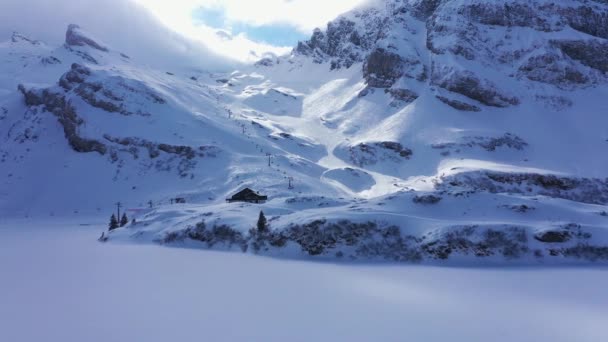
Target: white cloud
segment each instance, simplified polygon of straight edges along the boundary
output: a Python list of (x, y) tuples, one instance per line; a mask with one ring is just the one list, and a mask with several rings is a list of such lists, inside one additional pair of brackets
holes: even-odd
[(199, 41), (203, 44), (210, 47), (216, 53), (241, 62), (249, 63), (257, 61), (266, 53), (271, 53), (277, 55), (282, 55), (291, 51), (292, 47), (283, 47), (270, 45), (265, 43), (255, 42), (247, 38), (244, 34), (234, 35), (230, 32), (225, 31), (212, 28), (202, 25), (195, 25), (193, 24), (188, 27), (183, 27), (179, 32)]
[(202, 44), (175, 32), (164, 25), (146, 9), (129, 0), (0, 0), (0, 42), (8, 39), (12, 31), (18, 31), (36, 39), (42, 40), (54, 45), (59, 45), (64, 41), (67, 25), (74, 22), (107, 44), (112, 49), (126, 53), (141, 62), (161, 66), (175, 65), (213, 70), (233, 68), (236, 63), (226, 59)]
[(184, 15), (189, 15), (194, 10), (199, 7), (224, 9), (228, 20), (242, 22), (254, 25), (289, 24), (306, 33), (310, 32), (316, 27), (323, 26), (339, 15), (367, 1), (365, 0), (253, 0), (248, 1), (238, 0), (136, 0), (156, 13), (167, 24), (171, 26), (178, 26), (184, 23), (179, 21), (184, 19)]
[(292, 47), (279, 47), (263, 43), (255, 42), (249, 39), (244, 35), (233, 35), (228, 31), (228, 36), (232, 39), (227, 39), (227, 35), (218, 34), (218, 30), (204, 25), (196, 24), (193, 18), (193, 12), (209, 1), (191, 0), (176, 0), (172, 1), (160, 0), (133, 0), (142, 5), (155, 15), (157, 19), (172, 30), (212, 49), (215, 53), (236, 61), (250, 63), (259, 60), (262, 55), (268, 52), (279, 55), (288, 53)]
[(259, 26), (280, 24), (291, 26), (304, 33), (310, 33), (313, 28), (324, 25), (341, 13), (351, 9), (366, 0), (51, 0), (0, 0), (0, 33), (6, 40), (11, 31), (15, 30), (55, 44), (62, 43), (68, 23), (76, 23), (94, 34), (114, 48), (151, 63), (173, 62), (180, 58), (182, 63), (212, 69), (233, 67), (237, 62), (253, 62), (266, 53), (283, 54), (290, 51), (291, 46), (277, 46), (253, 41), (243, 34), (218, 35), (218, 30), (195, 22), (193, 14), (197, 9), (206, 8), (221, 10), (230, 22)]
[(366, 1), (367, 0), (257, 0), (253, 1), (233, 0), (134, 0), (147, 8), (153, 13), (166, 25), (172, 29), (193, 39), (199, 40), (220, 54), (245, 62), (250, 62), (267, 52), (280, 55), (289, 52), (292, 47), (281, 47), (252, 41), (242, 34), (228, 40), (218, 37), (216, 30), (204, 25), (194, 23), (192, 15), (198, 8), (206, 8), (222, 10), (229, 22), (235, 22), (258, 26), (282, 24), (291, 26), (304, 33), (311, 33), (315, 27), (321, 27), (339, 15)]

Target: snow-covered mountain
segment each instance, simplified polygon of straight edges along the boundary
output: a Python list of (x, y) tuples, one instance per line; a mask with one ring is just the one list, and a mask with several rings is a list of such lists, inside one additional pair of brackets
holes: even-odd
[[(608, 5), (605, 1), (435, 0), (379, 0), (343, 15), (296, 46), (290, 55), (266, 60), (230, 73), (208, 73), (179, 64), (165, 70), (138, 62), (74, 24), (67, 28), (65, 44), (57, 47), (17, 33), (0, 44), (0, 173), (0, 211), (3, 215), (36, 216), (89, 214), (108, 215), (116, 200), (137, 212), (137, 223), (110, 233), (110, 239), (134, 239), (205, 246), (224, 245), (289, 256), (313, 255), (410, 261), (476, 256), (491, 260), (516, 259), (549, 261), (570, 258), (608, 260), (608, 100)], [(271, 197), (264, 205), (225, 203), (225, 198), (248, 186)], [(273, 232), (247, 234), (262, 209), (267, 214)], [(188, 204), (168, 205), (170, 198), (186, 197)]]

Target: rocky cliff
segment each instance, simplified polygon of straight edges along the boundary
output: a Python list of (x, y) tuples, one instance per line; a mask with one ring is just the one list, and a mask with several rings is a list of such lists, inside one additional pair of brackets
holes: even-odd
[(357, 9), (329, 23), (325, 30), (316, 29), (310, 40), (299, 43), (293, 51), (294, 55), (310, 56), (316, 63), (329, 63), (332, 69), (357, 67), (361, 68), (368, 86), (374, 88), (408, 90), (415, 93), (423, 85), (429, 85), (440, 100), (459, 110), (476, 110), (479, 106), (506, 107), (519, 105), (522, 95), (512, 89), (514, 80), (540, 93), (548, 86), (561, 89), (574, 89), (594, 86), (607, 82), (608, 62), (608, 4), (604, 1), (534, 1), (504, 0), (491, 2), (475, 0), (391, 0), (368, 8)]

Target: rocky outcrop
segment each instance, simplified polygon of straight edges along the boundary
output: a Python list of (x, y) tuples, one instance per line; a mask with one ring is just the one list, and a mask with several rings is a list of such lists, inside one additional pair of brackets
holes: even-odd
[(408, 160), (412, 157), (413, 153), (411, 149), (405, 147), (400, 143), (388, 141), (382, 142), (373, 142), (361, 143), (353, 146), (349, 146), (344, 150), (337, 151), (337, 154), (341, 156), (344, 159), (359, 167), (363, 167), (377, 164), (381, 162), (388, 162), (399, 163)]
[(175, 154), (191, 160), (192, 159), (198, 156), (203, 157), (206, 155), (201, 151), (205, 151), (205, 147), (200, 148), (200, 153), (190, 146), (183, 146), (155, 143), (151, 141), (139, 138), (133, 137), (122, 138), (114, 137), (106, 133), (104, 137), (107, 141), (127, 147), (144, 148), (147, 150), (149, 158), (154, 159), (160, 156), (161, 151), (166, 153)]
[(377, 9), (370, 8), (365, 10), (359, 10), (352, 13), (352, 18), (346, 17), (341, 17), (332, 22), (328, 23), (326, 30), (315, 29), (310, 40), (299, 43), (292, 53), (312, 57), (315, 62), (320, 63), (329, 62), (332, 69), (345, 68), (350, 68), (353, 64), (364, 61), (367, 55), (367, 51), (373, 48), (376, 42), (386, 37), (386, 30), (387, 20), (381, 16)]
[(61, 77), (59, 81), (59, 85), (67, 91), (72, 90), (76, 86), (85, 82), (85, 81), (91, 74), (91, 70), (88, 68), (79, 64), (75, 63), (71, 65), (71, 69), (63, 75)]
[(535, 234), (534, 237), (537, 240), (545, 243), (562, 244), (570, 241), (574, 239), (581, 241), (588, 240), (592, 238), (592, 234), (584, 230), (582, 226), (578, 224), (574, 223), (569, 223), (558, 228), (540, 231)]
[(83, 120), (78, 116), (75, 109), (72, 105), (66, 98), (64, 94), (47, 89), (42, 90), (30, 89), (26, 89), (23, 85), (19, 85), (18, 89), (24, 96), (26, 104), (31, 107), (40, 107), (45, 111), (49, 112), (55, 115), (63, 128), (64, 134), (70, 146), (77, 152), (85, 153), (92, 152), (96, 152), (103, 155), (107, 152), (107, 146), (97, 140), (85, 138), (79, 135), (78, 127), (83, 124)]
[(439, 87), (452, 92), (463, 95), (473, 100), (475, 100), (487, 106), (498, 107), (506, 107), (516, 105), (520, 102), (516, 97), (510, 96), (503, 93), (490, 81), (478, 78), (474, 73), (467, 71), (461, 71), (434, 69), (432, 82)]
[[(521, 99), (505, 90), (502, 84), (490, 80), (471, 66), (464, 67), (457, 59), (464, 59), (479, 66), (479, 69), (498, 70), (506, 80), (511, 77), (538, 82), (569, 90), (608, 81), (607, 43), (600, 38), (608, 38), (608, 7), (604, 1), (556, 2), (530, 2), (510, 0), (498, 2), (471, 1), (461, 2), (442, 0), (385, 0), (381, 6), (364, 8), (349, 13), (328, 24), (327, 30), (316, 29), (309, 41), (299, 43), (293, 54), (309, 56), (317, 63), (327, 63), (333, 68), (347, 68), (362, 62), (362, 72), (368, 87), (389, 89), (402, 80), (413, 79), (423, 82), (431, 77), (431, 85), (469, 98), (489, 107), (505, 107), (519, 105)], [(456, 109), (466, 111), (479, 111), (484, 107), (456, 99), (441, 92), (436, 92), (437, 99)], [(426, 27), (425, 48), (430, 54), (429, 59), (418, 48), (421, 32), (412, 21), (423, 21)], [(571, 41), (572, 35), (560, 33), (572, 28), (599, 39)], [(513, 28), (531, 29), (530, 37), (525, 42)], [(369, 91), (364, 90), (360, 95), (365, 96)]]
[[(362, 222), (355, 222), (348, 220), (335, 220), (319, 219), (310, 222), (293, 224), (281, 229), (269, 229), (261, 230), (253, 228), (246, 234), (228, 226), (216, 223), (210, 227), (204, 221), (180, 230), (171, 231), (156, 239), (160, 244), (172, 244), (192, 241), (200, 243), (206, 248), (218, 247), (225, 249), (237, 248), (241, 251), (265, 255), (290, 255), (294, 257), (304, 256), (342, 260), (377, 260), (415, 263), (432, 260), (444, 261), (459, 256), (469, 256), (481, 260), (489, 258), (496, 260), (515, 260), (525, 258), (554, 258), (561, 257), (595, 262), (608, 260), (608, 247), (588, 244), (591, 234), (583, 230), (581, 226), (575, 224), (553, 231), (545, 231), (534, 234), (534, 239), (530, 239), (533, 229), (526, 227), (499, 225), (483, 227), (477, 225), (455, 226), (434, 230), (422, 236), (404, 234), (400, 227), (372, 221)], [(300, 251), (295, 250), (292, 246), (297, 246)]]
[(414, 0), (406, 4), (398, 10), (403, 13), (404, 12), (411, 11), (413, 17), (423, 21), (429, 18), (433, 14), (444, 0)]
[(150, 114), (141, 110), (133, 110), (127, 106), (124, 96), (118, 92), (128, 93), (137, 93), (151, 102), (157, 104), (162, 104), (166, 103), (164, 99), (143, 85), (137, 88), (129, 84), (123, 79), (118, 77), (110, 78), (105, 82), (95, 81), (88, 80), (93, 73), (90, 69), (82, 65), (74, 63), (69, 71), (60, 78), (59, 84), (65, 91), (70, 92), (72, 91), (87, 103), (93, 107), (98, 108), (111, 113), (119, 113), (126, 116), (135, 115), (146, 116), (150, 116)]
[(367, 82), (368, 86), (378, 88), (390, 88), (403, 74), (403, 60), (398, 54), (381, 49), (376, 49), (368, 56), (363, 66), (363, 75)]
[(493, 152), (500, 148), (506, 148), (521, 151), (528, 147), (528, 143), (519, 136), (509, 133), (505, 133), (504, 135), (495, 137), (481, 136), (471, 136), (463, 137), (461, 142), (439, 143), (432, 145), (432, 148), (440, 150), (448, 150), (451, 152), (460, 152), (460, 150), (467, 148), (479, 147), (489, 152)]
[(535, 196), (539, 195), (569, 200), (583, 203), (604, 205), (608, 204), (608, 179), (580, 178), (530, 173), (512, 173), (493, 171), (474, 171), (441, 177), (436, 184), (436, 189), (448, 192), (462, 190), (476, 192), (482, 191), (493, 193), (515, 193), (527, 196)]
[(584, 73), (569, 63), (564, 63), (563, 58), (556, 53), (548, 53), (529, 57), (527, 61), (518, 70), (530, 80), (544, 83), (554, 85), (560, 88), (568, 88), (574, 85), (586, 85), (589, 81), (589, 77)]
[[(567, 7), (559, 8), (557, 11), (565, 20), (569, 26), (578, 31), (601, 38), (608, 39), (608, 7), (604, 6), (603, 7), (597, 6), (582, 5), (575, 7)], [(595, 2), (601, 2), (605, 4), (605, 2), (596, 0)]]
[(68, 46), (78, 47), (79, 46), (87, 46), (95, 49), (101, 51), (105, 52), (109, 51), (108, 48), (100, 44), (83, 32), (78, 25), (74, 24), (70, 24), (66, 32), (65, 44)]
[[(578, 31), (601, 38), (608, 38), (608, 8), (586, 4), (582, 1), (571, 3), (548, 2), (544, 3), (532, 2), (522, 3), (513, 1), (500, 4), (484, 2), (468, 4), (459, 9), (458, 14), (464, 15), (470, 21), (487, 25), (507, 27), (525, 27), (545, 32), (560, 31), (569, 26)], [(606, 4), (603, 0), (591, 0), (596, 2)]]
[(539, 233), (535, 235), (535, 239), (542, 242), (549, 243), (563, 243), (568, 241), (572, 238), (571, 237), (570, 233), (566, 231), (548, 231), (540, 233)]
[(210, 157), (216, 157), (221, 150), (214, 146), (200, 146), (196, 147), (153, 142), (148, 140), (135, 137), (120, 138), (105, 134), (101, 140), (82, 137), (78, 128), (84, 124), (84, 119), (78, 114), (77, 107), (73, 105), (72, 100), (82, 100), (89, 105), (109, 113), (118, 113), (124, 115), (149, 115), (142, 112), (132, 110), (133, 102), (127, 102), (122, 94), (137, 95), (139, 99), (138, 103), (144, 101), (153, 104), (164, 104), (165, 100), (137, 82), (117, 77), (110, 77), (103, 75), (97, 75), (88, 67), (76, 63), (71, 66), (70, 70), (61, 76), (58, 85), (44, 89), (27, 89), (24, 85), (19, 85), (19, 90), (23, 95), (27, 106), (33, 111), (42, 111), (52, 113), (58, 120), (62, 127), (69, 145), (74, 151), (82, 153), (93, 152), (108, 156), (109, 160), (120, 168), (124, 162), (123, 156), (130, 156), (135, 160), (139, 160), (145, 170), (154, 169), (158, 171), (169, 171), (175, 169), (181, 177), (194, 177), (192, 171), (196, 166), (199, 159)]
[(470, 21), (486, 25), (509, 27), (527, 27), (546, 32), (554, 31), (560, 28), (561, 24), (550, 17), (546, 16), (544, 12), (550, 12), (554, 7), (550, 5), (535, 5), (531, 3), (517, 3), (517, 2), (501, 4), (497, 4), (486, 2), (475, 3), (462, 7), (458, 12)]
[(385, 93), (390, 94), (393, 99), (391, 103), (392, 107), (397, 107), (414, 102), (419, 96), (417, 93), (411, 90), (407, 89), (393, 88), (385, 89)]
[(461, 101), (438, 95), (436, 97), (437, 99), (455, 109), (462, 111), (478, 112), (482, 109), (477, 106)]
[(43, 65), (53, 65), (59, 64), (63, 63), (57, 58), (53, 56), (48, 56), (40, 59), (40, 63)]
[[(524, 64), (519, 68), (519, 72), (530, 80), (554, 85), (563, 89), (568, 89), (578, 86), (584, 86), (598, 82), (605, 78), (605, 73), (608, 73), (608, 43), (596, 40), (552, 40), (549, 47), (550, 51), (543, 54), (530, 56)], [(588, 69), (580, 66), (582, 65), (591, 69)]]
[(428, 195), (417, 195), (413, 197), (412, 202), (418, 204), (427, 205), (431, 205), (439, 203), (442, 199), (442, 197), (430, 194)]
[(40, 41), (32, 39), (18, 32), (13, 32), (11, 36), (11, 42), (14, 43), (25, 42), (34, 45), (39, 45), (43, 44)]
[(600, 71), (604, 73), (608, 73), (608, 42), (595, 40), (585, 40), (583, 41), (556, 41), (552, 42), (559, 47), (563, 53), (572, 59), (577, 61), (586, 66)]

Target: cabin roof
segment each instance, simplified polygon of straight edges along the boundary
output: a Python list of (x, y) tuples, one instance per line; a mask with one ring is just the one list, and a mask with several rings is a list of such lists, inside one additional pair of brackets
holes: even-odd
[(265, 199), (268, 197), (260, 195), (251, 189), (249, 188), (245, 188), (236, 194), (232, 196), (232, 199)]

